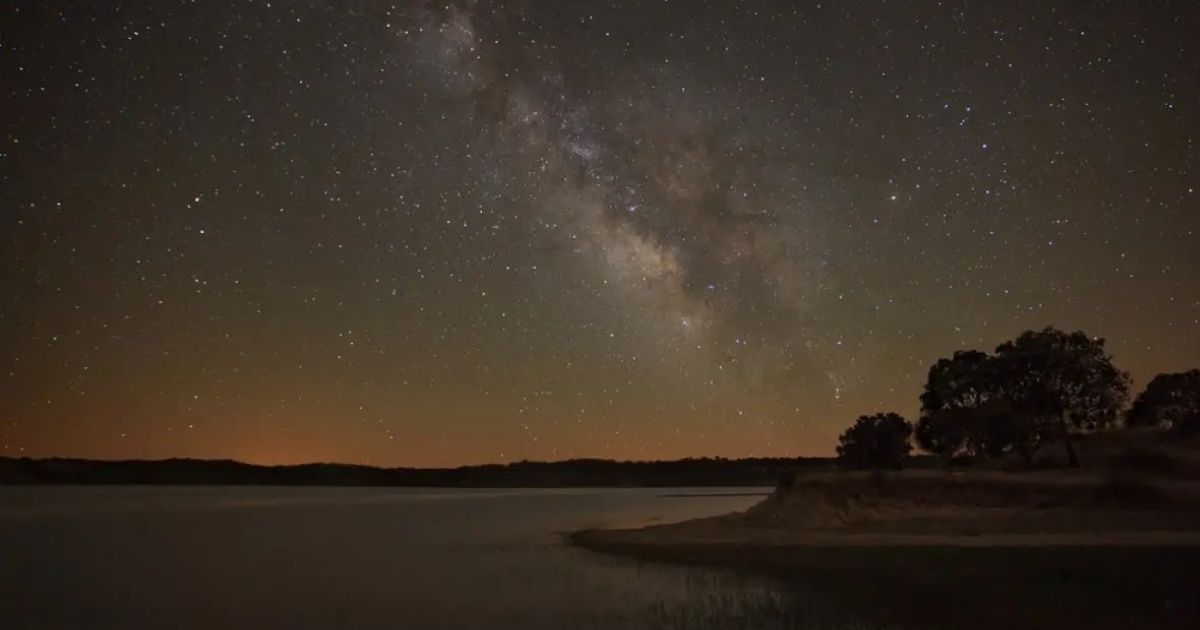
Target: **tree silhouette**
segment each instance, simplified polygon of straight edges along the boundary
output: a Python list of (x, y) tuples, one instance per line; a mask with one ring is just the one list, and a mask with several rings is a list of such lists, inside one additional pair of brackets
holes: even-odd
[(962, 453), (977, 455), (994, 450), (994, 446), (988, 444), (986, 426), (988, 419), (980, 408), (996, 398), (997, 390), (991, 356), (983, 352), (969, 350), (955, 352), (951, 359), (941, 359), (929, 370), (927, 382), (921, 396), (921, 414), (916, 427), (916, 439), (920, 448), (949, 460)]
[(928, 379), (921, 397), (922, 413), (932, 413), (943, 409), (966, 408), (974, 408), (995, 397), (996, 386), (992, 374), (991, 356), (983, 352), (972, 350), (955, 352), (951, 359), (941, 359), (929, 369)]
[(853, 425), (840, 435), (837, 450), (838, 459), (845, 466), (859, 468), (900, 468), (904, 459), (911, 451), (910, 437), (913, 431), (912, 425), (897, 413), (876, 413), (878, 414), (860, 416)]
[(943, 408), (930, 412), (924, 413), (917, 421), (914, 432), (917, 445), (923, 450), (940, 457), (948, 462), (958, 455), (968, 450), (972, 425), (974, 421), (975, 410), (968, 408)]
[(1071, 440), (1071, 431), (1089, 431), (1109, 426), (1115, 422), (1128, 399), (1129, 381), (1128, 374), (1116, 368), (1104, 348), (1104, 339), (1090, 337), (1079, 331), (1067, 333), (1048, 326), (1040, 332), (1027, 331), (1014, 340), (1000, 345), (995, 352), (996, 382), (1001, 390), (998, 395), (1012, 403), (1015, 414), (1028, 419), (1037, 439), (1054, 438), (1063, 440), (1069, 464), (1073, 467), (1080, 465)]
[(1127, 426), (1150, 426), (1164, 429), (1190, 433), (1200, 431), (1200, 368), (1178, 373), (1162, 373), (1155, 376), (1135, 400), (1126, 418)]
[[(1092, 338), (1081, 332), (1068, 333), (1049, 327), (1037, 332), (1029, 331), (997, 347), (994, 355), (972, 350), (956, 352), (950, 359), (941, 359), (931, 367), (921, 398), (921, 413), (915, 431), (918, 446), (949, 461), (955, 456), (994, 457), (1017, 452), (1028, 462), (1043, 441), (1062, 439), (1071, 466), (1079, 465), (1070, 434), (1074, 431), (1088, 431), (1109, 426), (1116, 420), (1128, 397), (1129, 375), (1114, 367), (1101, 339)], [(1167, 400), (1166, 390), (1186, 389), (1179, 380), (1171, 386), (1151, 393), (1154, 400)], [(1148, 401), (1143, 408), (1157, 408)], [(1143, 422), (1142, 414), (1132, 422)]]
[(971, 434), (972, 438), (973, 454), (977, 456), (998, 457), (1011, 452), (1018, 453), (1027, 464), (1032, 462), (1033, 454), (1040, 444), (1042, 437), (1033, 416), (1020, 410), (1012, 401), (1002, 397), (998, 397), (985, 403), (973, 411), (975, 416)]

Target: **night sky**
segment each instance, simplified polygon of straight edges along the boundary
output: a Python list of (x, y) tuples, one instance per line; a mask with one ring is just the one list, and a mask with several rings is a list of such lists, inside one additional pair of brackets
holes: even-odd
[(231, 457), (258, 463), (329, 461), (425, 466), (533, 459), (831, 454), (836, 435), (859, 414), (890, 409), (913, 416), (928, 366), (959, 348), (989, 349), (1024, 330), (1050, 325), (1102, 335), (1139, 390), (1155, 373), (1200, 365), (1200, 5), (1194, 2), (702, 2), (693, 0), (498, 2), (35, 2), (0, 7), (0, 456)]

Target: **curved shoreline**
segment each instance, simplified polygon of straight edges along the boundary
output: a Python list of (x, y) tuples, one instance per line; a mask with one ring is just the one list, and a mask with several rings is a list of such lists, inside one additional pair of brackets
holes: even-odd
[[(862, 616), (863, 628), (918, 628), (1000, 630), (1015, 628), (1054, 630), (1072, 626), (1101, 630), (1151, 627), (1183, 630), (1200, 616), (1194, 585), (1200, 580), (1200, 530), (1190, 509), (1100, 507), (1083, 503), (1048, 507), (1013, 499), (1012, 488), (993, 488), (983, 483), (946, 504), (921, 502), (921, 480), (906, 488), (892, 487), (881, 499), (852, 477), (821, 480), (808, 487), (777, 492), (744, 512), (630, 529), (590, 529), (567, 534), (568, 543), (581, 549), (642, 561), (730, 570), (778, 579), (780, 588), (804, 601), (814, 596)], [(1073, 493), (1089, 487), (1085, 484), (1072, 486)], [(1028, 486), (1032, 478), (1013, 479)], [(1038, 489), (1038, 501), (1047, 496)]]

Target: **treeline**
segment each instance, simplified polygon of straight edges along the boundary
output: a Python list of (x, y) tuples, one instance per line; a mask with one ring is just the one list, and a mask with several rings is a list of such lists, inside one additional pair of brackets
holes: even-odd
[(1127, 373), (1115, 367), (1103, 340), (1078, 331), (1069, 333), (1049, 327), (1039, 331), (1028, 331), (998, 346), (992, 353), (973, 350), (959, 351), (934, 363), (920, 397), (921, 411), (915, 425), (895, 412), (862, 416), (841, 435), (837, 449), (839, 461), (849, 467), (899, 467), (915, 445), (949, 464), (1010, 457), (1031, 465), (1035, 454), (1048, 444), (1060, 444), (1069, 467), (1080, 465), (1075, 445), (1076, 436), (1118, 426), (1153, 427), (1177, 435), (1200, 433), (1200, 370), (1157, 375), (1126, 411), (1131, 382)]
[(290, 485), (454, 487), (626, 487), (737, 486), (769, 486), (796, 470), (820, 470), (834, 466), (832, 458), (757, 458), (745, 459), (699, 458), (673, 461), (629, 462), (594, 459), (580, 459), (555, 462), (522, 462), (443, 469), (391, 468), (324, 463), (282, 466), (260, 466), (228, 460), (203, 460), (187, 459), (111, 461), (78, 459), (0, 458), (0, 484), (151, 484), (174, 485)]

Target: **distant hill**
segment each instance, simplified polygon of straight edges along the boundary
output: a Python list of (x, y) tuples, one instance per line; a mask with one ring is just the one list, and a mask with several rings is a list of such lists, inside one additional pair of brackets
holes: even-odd
[(787, 473), (833, 468), (833, 458), (760, 458), (740, 459), (706, 458), (642, 462), (582, 459), (553, 462), (528, 462), (435, 469), (411, 468), (382, 468), (359, 465), (319, 463), (281, 466), (262, 466), (227, 460), (170, 459), (116, 461), (54, 458), (0, 458), (0, 485), (83, 484), (389, 486), (464, 487), (582, 487), (773, 486)]

